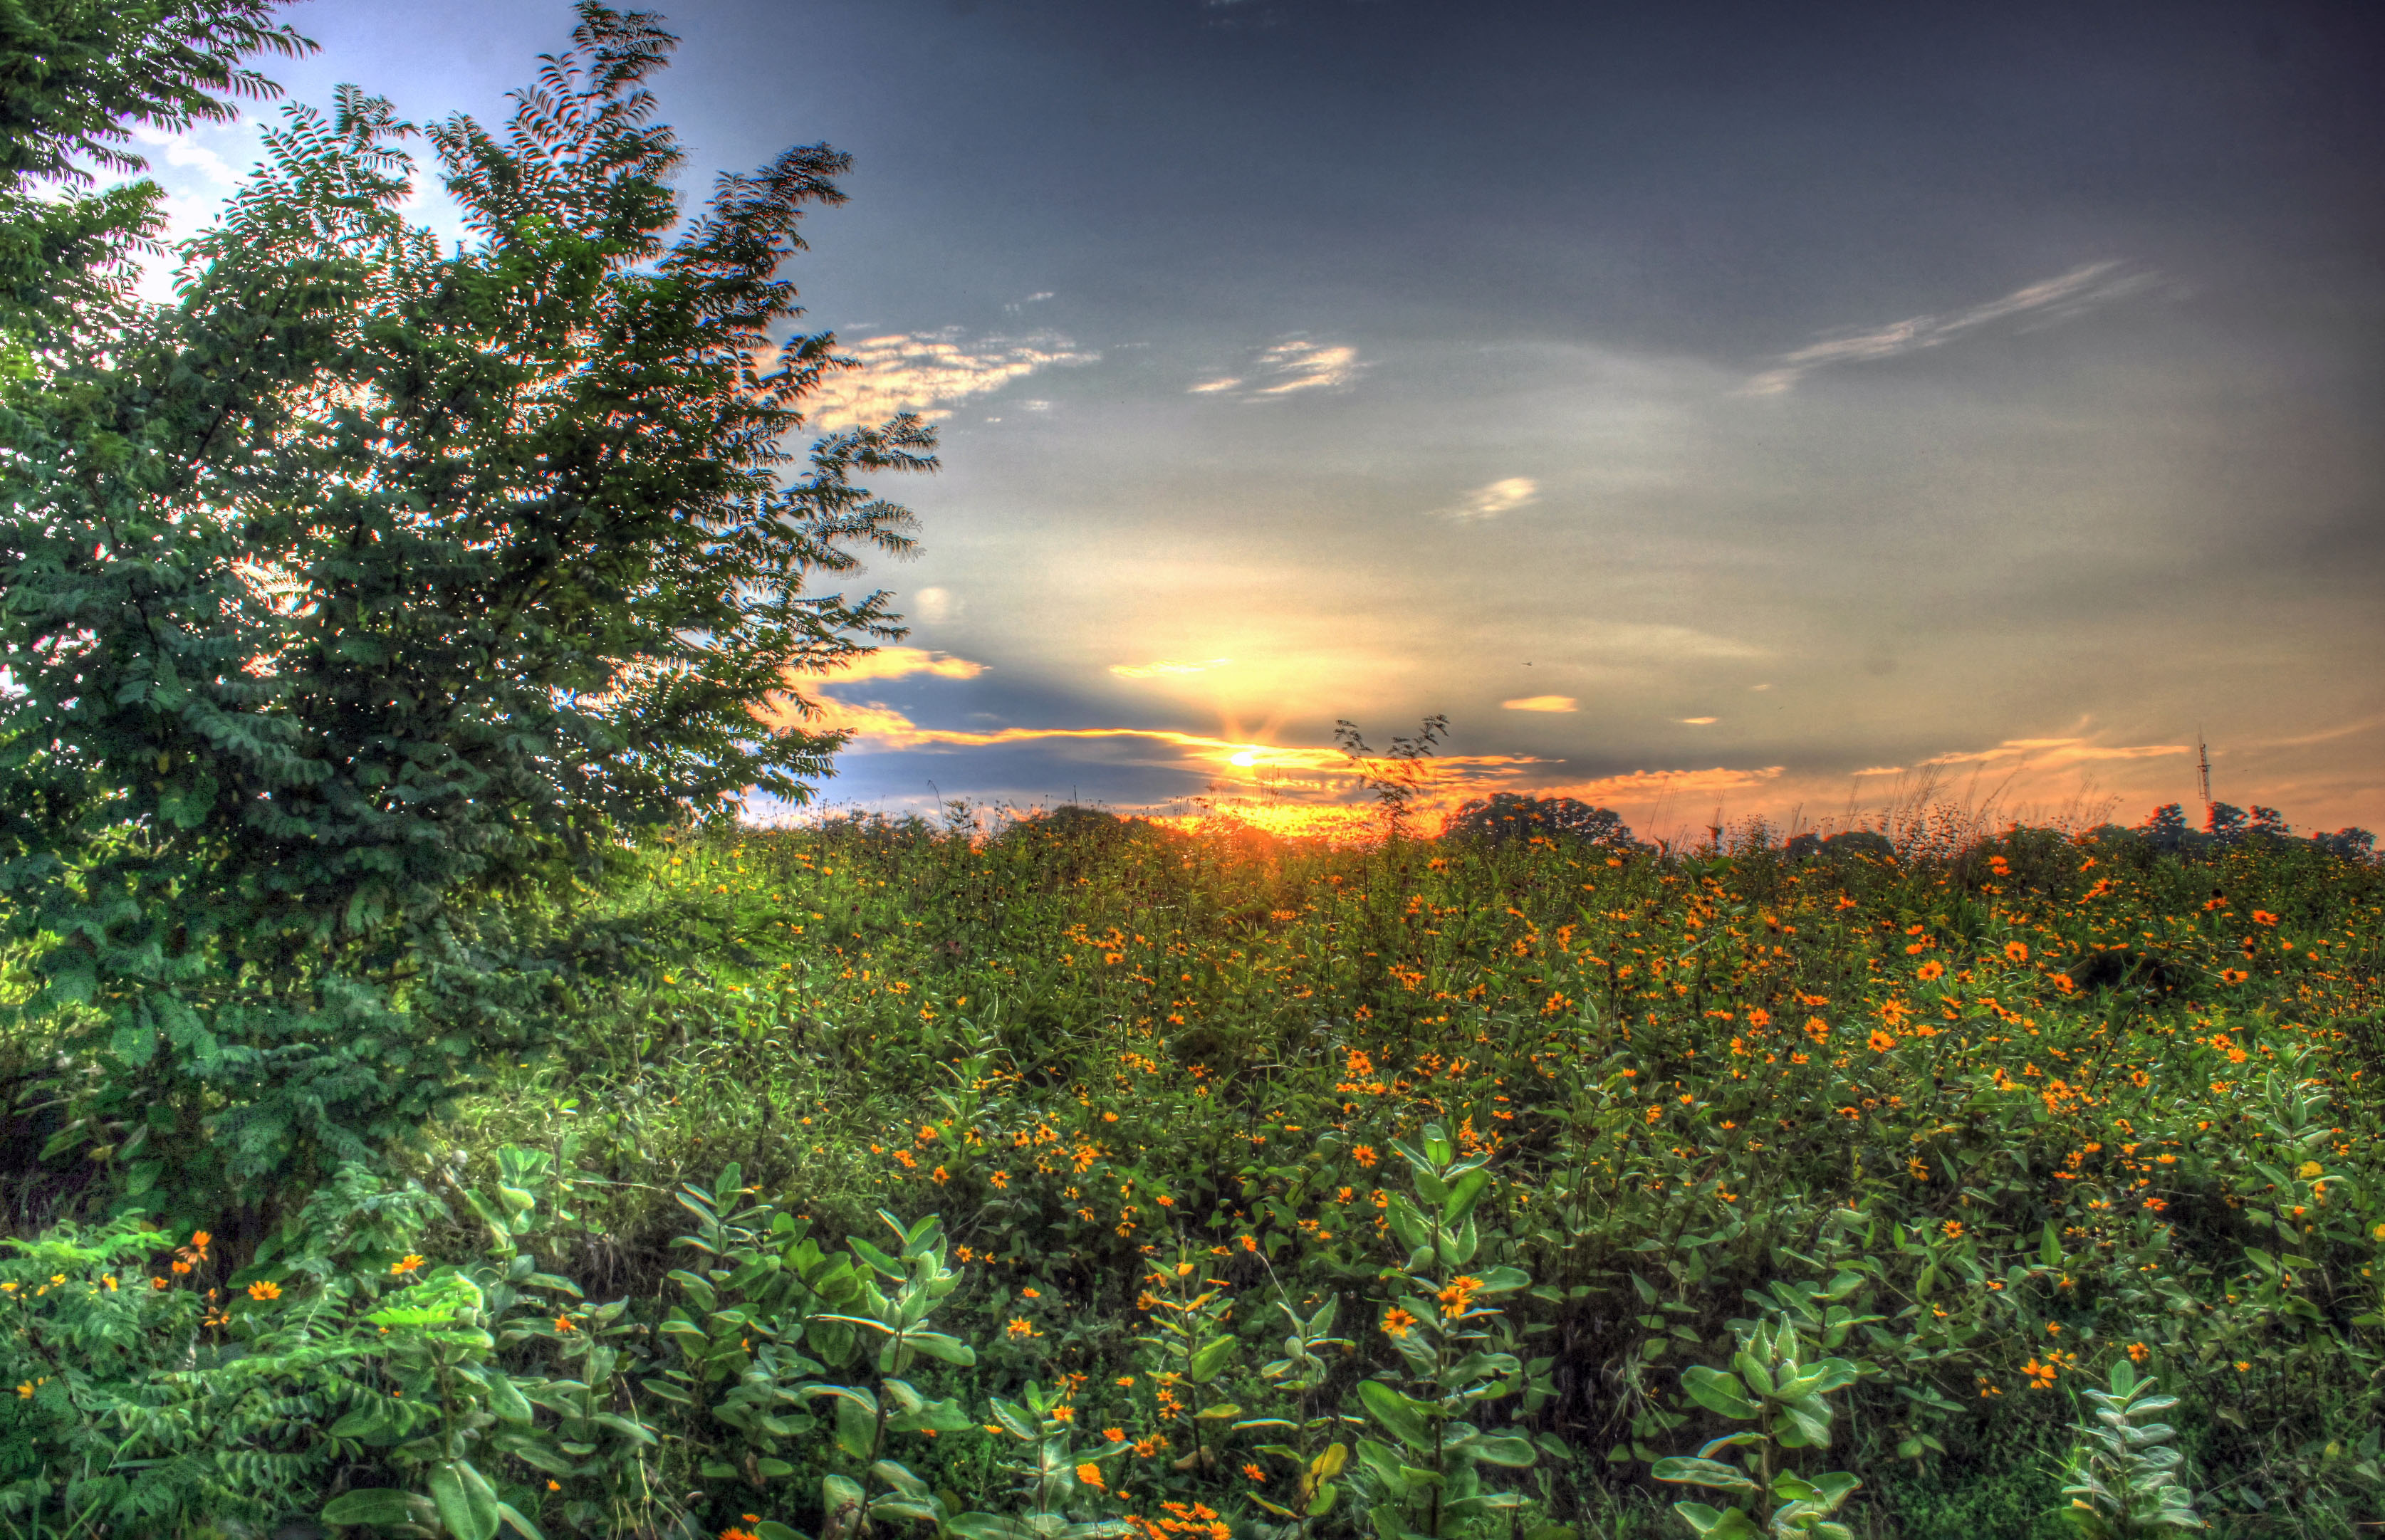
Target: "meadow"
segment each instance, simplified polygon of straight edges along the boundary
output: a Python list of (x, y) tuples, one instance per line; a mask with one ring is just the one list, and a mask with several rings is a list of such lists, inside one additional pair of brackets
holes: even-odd
[[(2177, 1396), (2158, 1434), (2114, 1451), (2172, 1450), (2201, 1519), (2216, 1534), (2354, 1535), (2385, 1509), (2377, 1419), (2385, 1228), (2373, 1083), (2385, 1045), (2379, 867), (2261, 836), (2179, 853), (2128, 830), (2037, 831), (1790, 856), (1760, 829), (1690, 852), (1540, 836), (1341, 846), (1066, 812), (981, 833), (865, 817), (800, 830), (688, 832), (636, 851), (580, 897), (649, 938), (577, 1002), (579, 1027), (457, 1103), (399, 1156), (404, 1176), (354, 1174), (265, 1235), (183, 1244), (168, 1270), (155, 1217), (71, 1232), (91, 1300), (125, 1299), (305, 1401), (258, 1423), (255, 1495), (369, 1485), (433, 1424), (382, 1425), (411, 1396), (448, 1431), (415, 1455), (456, 1461), (456, 1428), (487, 1430), (469, 1465), (508, 1519), (591, 1534), (1330, 1536), (1733, 1534), (1732, 1505), (1790, 1534), (2051, 1536), (2092, 1468), (2088, 1393)], [(481, 1344), (441, 1343), (455, 1316), (392, 1316), (384, 1286), (435, 1308), (441, 1277), (471, 1285)], [(29, 1250), (0, 1283), (30, 1312), (73, 1268)], [(199, 1456), (146, 1422), (154, 1473), (119, 1472), (121, 1493)], [(330, 1517), (429, 1526), (437, 1482), (409, 1508), (334, 1507)], [(19, 1427), (48, 1390), (27, 1370)]]

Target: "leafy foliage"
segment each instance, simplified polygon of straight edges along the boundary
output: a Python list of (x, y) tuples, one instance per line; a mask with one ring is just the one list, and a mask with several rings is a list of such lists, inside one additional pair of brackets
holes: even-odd
[(2182, 1457), (2170, 1444), (2175, 1431), (2166, 1424), (2142, 1420), (2178, 1406), (2177, 1397), (2159, 1394), (2152, 1378), (2139, 1379), (2131, 1362), (2124, 1357), (2113, 1362), (2106, 1390), (2089, 1386), (2083, 1394), (2093, 1409), (2094, 1423), (2082, 1428), (2070, 1459), (2071, 1484), (2063, 1490), (2073, 1501), (2063, 1516), (2085, 1540), (2134, 1540), (2172, 1531), (2204, 1528), (2193, 1507), (2192, 1495), (2177, 1477)]
[[(791, 479), (785, 440), (834, 354), (828, 336), (775, 339), (798, 308), (783, 276), (805, 205), (834, 201), (845, 157), (821, 145), (793, 148), (752, 175), (725, 176), (681, 230), (668, 180), (682, 156), (644, 84), (672, 45), (654, 19), (585, 3), (572, 50), (549, 60), (502, 134), (458, 117), (428, 136), (476, 240), (452, 252), (403, 221), (412, 130), (386, 103), (343, 89), (331, 117), (293, 107), (219, 223), (186, 248), (179, 304), (123, 313), (102, 345), (32, 358), (0, 388), (0, 643), (14, 689), (0, 698), (0, 896), (46, 987), (33, 1003), (65, 1025), (78, 1122), (62, 1146), (108, 1149), (144, 1185), (257, 1192), (370, 1152), (416, 1127), (478, 1059), (530, 1038), (582, 942), (488, 909), (600, 867), (624, 830), (711, 810), (752, 786), (801, 801), (839, 739), (804, 730), (790, 679), (899, 632), (882, 597), (807, 592), (814, 580), (909, 548), (909, 515), (856, 484), (865, 473), (930, 468), (930, 434), (913, 418), (821, 438)], [(161, 117), (194, 114), (218, 65), (119, 60)], [(247, 7), (220, 7), (224, 48), (257, 44)]]
[(1471, 800), (1458, 806), (1443, 823), (1442, 839), (1480, 838), (1492, 840), (1568, 838), (1576, 840), (1629, 847), (1633, 843), (1631, 832), (1616, 813), (1566, 797), (1541, 798), (1502, 791), (1485, 799)]

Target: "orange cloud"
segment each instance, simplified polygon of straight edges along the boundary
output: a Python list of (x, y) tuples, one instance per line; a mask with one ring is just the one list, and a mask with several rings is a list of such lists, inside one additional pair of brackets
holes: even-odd
[(1989, 764), (2013, 761), (2013, 767), (2043, 769), (2069, 764), (2095, 761), (2126, 761), (2192, 752), (2192, 746), (2184, 744), (2122, 746), (2100, 745), (2084, 737), (2008, 739), (1991, 749), (1946, 753), (1918, 762), (1920, 766), (1930, 767), (1967, 764)]
[(1119, 664), (1110, 665), (1108, 671), (1115, 676), (1127, 678), (1140, 678), (1199, 674), (1213, 668), (1227, 666), (1234, 661), (1226, 657), (1194, 662), (1166, 660), (1136, 664)]
[(985, 672), (989, 665), (938, 652), (905, 646), (880, 646), (870, 652), (859, 654), (820, 677), (825, 684), (839, 684), (874, 679), (897, 678), (920, 674), (947, 678), (971, 679)]
[(1542, 713), (1571, 713), (1577, 710), (1576, 698), (1556, 695), (1542, 695), (1502, 702), (1502, 708), (1507, 710)]

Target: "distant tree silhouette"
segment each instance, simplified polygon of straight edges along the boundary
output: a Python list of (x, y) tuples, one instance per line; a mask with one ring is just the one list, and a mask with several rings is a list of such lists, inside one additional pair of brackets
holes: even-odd
[(2284, 838), (2291, 834), (2291, 826), (2280, 813), (2276, 809), (2256, 804), (2251, 808), (2251, 832)]
[(2191, 831), (2180, 804), (2173, 802), (2157, 807), (2137, 831), (2157, 848), (2175, 851), (2183, 847)]
[(2205, 832), (2215, 838), (2224, 841), (2231, 841), (2241, 837), (2247, 828), (2247, 815), (2243, 810), (2224, 802), (2213, 802), (2208, 807)]
[(1615, 812), (1566, 797), (1541, 798), (1504, 792), (1465, 802), (1446, 818), (1441, 837), (1445, 839), (1483, 839), (1495, 843), (1539, 835), (1603, 844), (1631, 845), (1632, 833)]

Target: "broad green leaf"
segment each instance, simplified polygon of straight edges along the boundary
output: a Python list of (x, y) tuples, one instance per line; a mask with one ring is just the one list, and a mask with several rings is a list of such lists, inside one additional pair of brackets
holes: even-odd
[(1670, 1457), (1655, 1462), (1652, 1470), (1654, 1479), (1663, 1482), (1709, 1486), (1724, 1490), (1752, 1492), (1758, 1490), (1757, 1484), (1738, 1467), (1704, 1458)]
[(1737, 1376), (1728, 1372), (1700, 1365), (1685, 1369), (1681, 1374), (1682, 1388), (1699, 1404), (1721, 1415), (1737, 1420), (1753, 1420), (1760, 1414), (1760, 1408), (1748, 1397), (1744, 1387)]
[(1360, 1382), (1358, 1393), (1362, 1405), (1380, 1422), (1411, 1448), (1424, 1450), (1431, 1448), (1432, 1439), (1427, 1422), (1411, 1400), (1380, 1381), (1367, 1380)]
[(393, 1488), (367, 1488), (345, 1493), (328, 1503), (319, 1514), (323, 1522), (337, 1525), (375, 1525), (426, 1524), (438, 1521), (438, 1509), (430, 1497)]

